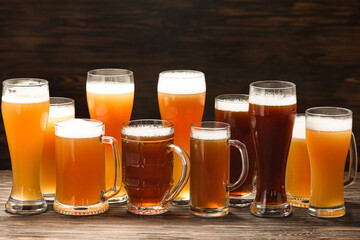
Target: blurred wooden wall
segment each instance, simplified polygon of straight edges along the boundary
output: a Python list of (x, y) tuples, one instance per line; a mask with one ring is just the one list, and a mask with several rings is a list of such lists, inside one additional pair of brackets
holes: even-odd
[[(360, 2), (356, 0), (293, 0), (279, 1), (257, 0), (192, 0), (180, 1), (158, 0), (138, 0), (134, 1), (114, 0), (66, 0), (60, 1), (0, 0), (0, 80), (17, 77), (37, 77), (49, 80), (51, 96), (66, 96), (76, 99), (76, 117), (88, 117), (85, 90), (86, 74), (88, 70), (107, 67), (126, 68), (134, 71), (136, 90), (132, 119), (160, 117), (157, 102), (157, 80), (159, 72), (168, 69), (194, 69), (203, 71), (206, 75), (207, 85), (207, 95), (204, 119), (209, 120), (213, 119), (214, 96), (224, 93), (247, 93), (249, 82), (266, 79), (279, 79), (292, 81), (297, 84), (298, 112), (304, 112), (306, 108), (323, 105), (341, 106), (352, 109), (354, 113), (354, 131), (360, 143)], [(10, 162), (2, 121), (0, 127), (0, 169), (10, 169)]]

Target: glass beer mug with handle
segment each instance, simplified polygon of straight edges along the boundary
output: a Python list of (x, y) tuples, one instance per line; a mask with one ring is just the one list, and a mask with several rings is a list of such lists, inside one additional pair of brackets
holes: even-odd
[[(157, 215), (167, 212), (170, 204), (176, 197), (184, 187), (188, 180), (190, 167), (188, 155), (185, 150), (178, 146), (173, 144), (174, 138), (174, 129), (172, 123), (167, 121), (166, 120), (137, 120), (125, 122), (122, 127), (122, 157), (123, 183), (128, 194), (129, 199), (127, 205), (127, 211), (135, 214), (144, 215)], [(177, 154), (182, 162), (182, 172), (179, 180), (173, 189), (173, 151)]]
[[(309, 205), (309, 215), (316, 217), (331, 218), (345, 216), (344, 193), (344, 185), (348, 186), (354, 182), (356, 178), (358, 160), (357, 159), (357, 154), (355, 138), (352, 132), (352, 111), (344, 108), (334, 107), (314, 107), (306, 110), (306, 142), (308, 149), (310, 159), (311, 179), (311, 189)], [(350, 157), (349, 173), (347, 178), (344, 183), (344, 168), (348, 152)]]
[[(109, 206), (107, 200), (118, 193), (121, 187), (121, 183), (119, 167), (119, 152), (118, 143), (114, 137), (104, 136), (104, 125), (101, 121), (89, 119), (75, 119), (55, 123), (56, 147), (56, 166), (57, 170), (56, 181), (56, 192), (54, 204), (54, 210), (59, 213), (67, 215), (93, 215), (102, 213), (108, 210)], [(106, 190), (105, 181), (105, 155), (104, 144), (110, 144), (113, 150), (114, 167), (115, 177), (112, 188)]]
[(6, 210), (11, 213), (22, 214), (34, 214), (43, 212), (47, 209), (47, 204), (43, 198), (40, 186), (40, 163), (42, 154), (45, 135), (45, 131), (49, 112), (49, 89), (47, 81), (40, 79), (25, 78), (21, 79), (10, 79), (3, 81), (2, 101), (1, 108), (9, 150), (11, 158), (12, 170), (12, 187), (11, 194), (5, 206)]

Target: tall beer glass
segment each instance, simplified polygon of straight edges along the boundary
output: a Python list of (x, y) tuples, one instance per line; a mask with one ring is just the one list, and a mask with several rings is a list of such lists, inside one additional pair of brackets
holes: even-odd
[[(190, 127), (191, 123), (201, 121), (203, 114), (205, 102), (206, 86), (204, 74), (202, 72), (190, 70), (168, 70), (160, 73), (158, 83), (158, 101), (162, 120), (167, 120), (173, 123), (175, 131), (174, 139), (174, 143), (185, 149), (188, 153), (190, 149)], [(189, 203), (189, 183), (187, 183), (185, 187), (174, 201), (173, 204), (186, 205)], [(175, 155), (174, 164), (174, 181), (178, 182), (181, 176), (182, 166), (180, 158)]]
[[(249, 96), (244, 94), (223, 94), (225, 95), (220, 95), (215, 98), (215, 120), (221, 122), (225, 122), (231, 125), (231, 137), (245, 144), (247, 149), (249, 161), (249, 171), (244, 183), (237, 188), (232, 190), (230, 193), (230, 205), (242, 207), (250, 205), (254, 198), (255, 189), (256, 167), (256, 155), (250, 128), (248, 112), (249, 106), (248, 100)], [(240, 154), (238, 150), (234, 148), (230, 148), (230, 182), (236, 182), (242, 170), (242, 165), (239, 160)]]
[(294, 125), (293, 129), (293, 133), (288, 156), (286, 171), (285, 190), (286, 188), (287, 196), (289, 201), (292, 206), (308, 208), (309, 199), (310, 195), (310, 162), (307, 148), (305, 138), (305, 114), (297, 114)]
[(280, 81), (259, 81), (250, 84), (249, 105), (249, 114), (252, 134), (256, 152), (257, 160), (257, 172), (256, 197), (250, 208), (252, 214), (261, 217), (284, 217), (290, 215), (293, 210), (287, 200), (285, 189), (285, 179), (286, 165), (297, 107), (295, 83)]
[(69, 98), (59, 97), (50, 97), (50, 105), (49, 116), (45, 133), (45, 138), (43, 154), (42, 159), (40, 166), (40, 181), (41, 189), (44, 199), (48, 201), (53, 201), (55, 196), (56, 186), (56, 172), (55, 149), (55, 123), (75, 118), (75, 111), (74, 100)]
[(47, 80), (37, 79), (25, 78), (23, 79), (11, 79), (3, 81), (2, 102), (2, 114), (11, 158), (13, 181), (11, 194), (5, 206), (8, 212), (20, 214), (31, 214), (40, 213), (46, 210), (47, 204), (43, 198), (40, 186), (40, 163), (42, 155), (46, 127), (49, 111), (49, 90)]
[(350, 145), (350, 167), (348, 176), (345, 182), (345, 186), (348, 186), (354, 182), (356, 178), (357, 166), (357, 154), (355, 138), (352, 132), (352, 111), (344, 108), (332, 107), (317, 107), (306, 110), (306, 141), (310, 157), (311, 173), (311, 192), (309, 206), (309, 213), (311, 216), (328, 218), (340, 217), (345, 215), (344, 195), (344, 171), (345, 163)]
[[(134, 83), (133, 72), (125, 69), (96, 69), (88, 72), (86, 87), (87, 95), (87, 100), (90, 116), (93, 119), (101, 120), (105, 125), (105, 134), (112, 136), (119, 142), (121, 141), (121, 127), (122, 123), (130, 120), (133, 105), (134, 95)], [(105, 167), (106, 171), (106, 188), (110, 188), (114, 181), (114, 169), (111, 146), (105, 146), (105, 158), (106, 163)], [(120, 192), (108, 201), (111, 203), (125, 203), (127, 199), (125, 188), (121, 188)]]
[[(93, 215), (103, 213), (109, 209), (108, 199), (118, 193), (121, 186), (118, 143), (114, 137), (103, 136), (104, 132), (104, 125), (101, 121), (90, 119), (73, 119), (55, 123), (56, 145), (56, 194), (54, 204), (54, 211), (67, 215)], [(105, 185), (105, 155), (104, 144), (111, 145), (113, 152), (113, 161), (115, 178), (112, 186), (107, 191)]]

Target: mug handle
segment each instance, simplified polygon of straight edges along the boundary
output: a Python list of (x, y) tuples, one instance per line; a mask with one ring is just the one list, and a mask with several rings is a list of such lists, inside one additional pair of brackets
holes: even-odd
[(344, 182), (344, 187), (347, 187), (351, 185), (355, 182), (356, 178), (358, 165), (357, 148), (354, 134), (352, 132), (350, 145), (349, 152), (349, 165), (348, 176), (346, 180)]
[(167, 147), (169, 150), (175, 152), (180, 158), (182, 162), (182, 172), (181, 177), (179, 181), (172, 191), (165, 196), (162, 201), (162, 206), (166, 206), (167, 205), (176, 198), (181, 191), (185, 186), (188, 181), (189, 177), (190, 163), (188, 153), (182, 148), (181, 147), (174, 144), (168, 144)]
[(243, 143), (237, 140), (231, 140), (232, 139), (228, 140), (228, 142), (229, 145), (235, 147), (239, 150), (241, 156), (242, 162), (242, 171), (237, 181), (233, 184), (230, 183), (228, 187), (229, 191), (235, 190), (236, 189), (243, 184), (248, 174), (249, 164), (248, 155), (246, 147)]
[(120, 170), (120, 165), (119, 156), (120, 156), (119, 152), (119, 148), (117, 140), (115, 138), (107, 136), (103, 136), (100, 138), (100, 142), (104, 144), (110, 144), (112, 147), (113, 154), (114, 158), (115, 170), (115, 176), (114, 183), (113, 187), (107, 190), (106, 191), (102, 190), (101, 199), (104, 201), (114, 196), (120, 191), (122, 186), (120, 177), (120, 173), (119, 168)]

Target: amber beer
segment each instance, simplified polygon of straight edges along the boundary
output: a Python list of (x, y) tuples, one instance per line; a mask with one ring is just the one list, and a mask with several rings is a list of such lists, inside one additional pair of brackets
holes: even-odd
[[(158, 83), (158, 102), (162, 120), (167, 120), (173, 123), (175, 131), (174, 139), (174, 143), (185, 149), (188, 153), (190, 149), (190, 127), (191, 123), (201, 121), (202, 119), (204, 109), (206, 90), (205, 77), (202, 72), (189, 70), (168, 70), (160, 73)], [(189, 196), (189, 183), (185, 187), (173, 203), (177, 204), (188, 204)], [(182, 167), (181, 160), (175, 155), (174, 164), (174, 181), (177, 182), (181, 176)]]
[[(234, 206), (248, 206), (252, 201), (254, 197), (253, 193), (255, 189), (256, 167), (255, 168), (256, 160), (255, 151), (250, 128), (248, 112), (249, 106), (248, 99), (248, 95), (242, 94), (224, 94), (216, 97), (215, 102), (215, 120), (228, 123), (231, 127), (231, 137), (244, 143), (247, 149), (249, 160), (249, 171), (245, 182), (239, 187), (230, 192), (230, 204)], [(239, 151), (234, 148), (230, 148), (230, 182), (235, 182), (242, 170), (241, 162), (239, 161), (240, 155)]]
[(251, 129), (257, 157), (257, 173), (256, 196), (254, 201), (251, 206), (251, 210), (252, 214), (262, 217), (282, 217), (290, 215), (292, 211), (291, 207), (287, 200), (285, 189), (285, 181), (286, 165), (292, 134), (293, 126), (297, 109), (296, 100), (295, 84), (289, 82), (275, 81), (261, 81), (250, 84), (249, 105), (249, 110)]
[[(97, 69), (88, 72), (87, 83), (86, 87), (87, 91), (87, 100), (90, 116), (93, 119), (99, 120), (105, 123), (105, 134), (115, 137), (119, 143), (121, 140), (121, 127), (122, 123), (130, 120), (133, 105), (134, 95), (134, 83), (133, 74), (131, 71), (123, 69)], [(106, 188), (110, 188), (114, 181), (114, 167), (112, 154), (112, 150), (110, 146), (105, 146), (105, 155), (106, 163), (105, 167), (106, 175)], [(126, 193), (125, 188), (122, 188), (120, 192), (108, 202), (126, 202)]]

